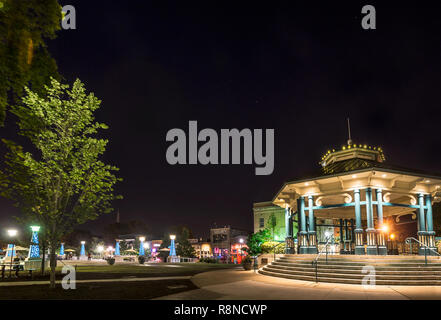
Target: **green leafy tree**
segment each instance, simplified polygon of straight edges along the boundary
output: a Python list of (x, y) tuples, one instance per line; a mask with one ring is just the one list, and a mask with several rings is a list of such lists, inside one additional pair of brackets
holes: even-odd
[(11, 105), (19, 102), (25, 85), (31, 87), (34, 92), (43, 93), (45, 84), (49, 84), (51, 76), (59, 79), (56, 62), (49, 54), (45, 41), (56, 37), (56, 31), (60, 29), (61, 13), (62, 9), (57, 0), (1, 0), (0, 5), (0, 118), (0, 124), (4, 123), (7, 105)]
[(272, 238), (274, 241), (275, 237), (275, 229), (277, 224), (277, 220), (275, 215), (276, 214), (272, 213), (269, 218), (268, 225), (269, 223), (269, 227), (272, 233)]
[(270, 230), (267, 228), (256, 233), (249, 235), (247, 241), (247, 247), (243, 249), (251, 256), (257, 256), (262, 253), (263, 247), (262, 249), (262, 244), (271, 240), (271, 234)]
[(189, 239), (183, 239), (177, 244), (176, 249), (176, 254), (179, 256), (183, 257), (187, 257), (191, 258), (196, 257), (196, 251), (188, 240)]
[(0, 190), (3, 196), (13, 200), (27, 218), (42, 226), (43, 235), (49, 244), (51, 265), (51, 287), (55, 287), (56, 250), (60, 243), (62, 236), (72, 231), (74, 227), (87, 221), (95, 219), (102, 213), (111, 212), (111, 202), (120, 196), (114, 196), (114, 184), (120, 180), (113, 172), (119, 169), (101, 161), (100, 157), (105, 151), (108, 141), (97, 137), (98, 130), (108, 128), (105, 124), (95, 122), (94, 113), (100, 106), (100, 101), (91, 93), (87, 94), (81, 80), (76, 80), (71, 89), (68, 85), (60, 84), (56, 79), (51, 79), (51, 85), (46, 87), (46, 96), (41, 96), (25, 87), (26, 94), (22, 99), (22, 105), (12, 106), (11, 111), (18, 117), (19, 134), (29, 140), (31, 147), (25, 152), (25, 148), (11, 141), (3, 140), (9, 149), (5, 157), (5, 165), (0, 174)]

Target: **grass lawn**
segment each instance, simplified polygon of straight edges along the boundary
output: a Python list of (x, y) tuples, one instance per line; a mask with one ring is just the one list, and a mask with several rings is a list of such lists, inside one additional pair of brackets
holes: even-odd
[[(191, 276), (195, 274), (212, 270), (218, 270), (228, 268), (234, 268), (238, 265), (224, 264), (189, 263), (174, 264), (168, 263), (159, 263), (157, 264), (147, 264), (143, 265), (135, 264), (116, 264), (112, 266), (110, 265), (81, 265), (77, 267), (77, 279), (98, 279), (123, 278), (146, 277), (186, 276)], [(62, 279), (61, 267), (57, 267), (58, 278)]]
[[(57, 284), (57, 289), (50, 290), (47, 284), (41, 284), (20, 286), (12, 284), (0, 287), (0, 299), (148, 299), (189, 290), (197, 289), (190, 280), (184, 279), (167, 280), (118, 282), (118, 279), (153, 277), (182, 276), (191, 276), (203, 272), (229, 268), (242, 268), (237, 265), (223, 264), (189, 263), (175, 264), (163, 263), (139, 265), (140, 264), (120, 263), (115, 265), (82, 263), (77, 266), (76, 280), (115, 279), (117, 280), (110, 282), (76, 283), (76, 290), (62, 290), (61, 284)], [(19, 277), (11, 279), (5, 278), (4, 282), (25, 281), (31, 280), (28, 275), (23, 274)], [(34, 275), (34, 280), (49, 280), (49, 274), (42, 275), (38, 273)], [(57, 266), (57, 280), (61, 280), (64, 275), (60, 273), (63, 266)]]
[(150, 299), (166, 295), (194, 289), (198, 288), (189, 280), (162, 280), (160, 281), (115, 282), (95, 283), (77, 283), (75, 290), (66, 290), (62, 289), (61, 285), (57, 285), (57, 289), (51, 289), (46, 285), (16, 286), (0, 287), (0, 300), (47, 299), (69, 300), (118, 299)]

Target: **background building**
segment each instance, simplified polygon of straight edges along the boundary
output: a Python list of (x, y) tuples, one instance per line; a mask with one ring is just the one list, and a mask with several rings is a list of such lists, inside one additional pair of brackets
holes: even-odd
[[(285, 218), (285, 209), (270, 202), (259, 202), (253, 204), (254, 224), (254, 233), (258, 232), (266, 228), (270, 229), (272, 231), (270, 220), (270, 216), (274, 215), (276, 223), (274, 230), (274, 240), (279, 241), (284, 241), (286, 237)], [(294, 223), (294, 234), (297, 235), (297, 225), (298, 224)]]
[(218, 257), (222, 257), (226, 259), (231, 258), (231, 249), (235, 241), (238, 237), (242, 237), (246, 243), (249, 232), (247, 231), (236, 229), (229, 227), (225, 227), (223, 228), (214, 228), (210, 229), (210, 239), (213, 252), (213, 256)]
[(188, 240), (194, 249), (196, 253), (196, 255), (199, 259), (204, 258), (212, 257), (212, 252), (211, 245), (209, 241), (203, 241), (202, 238), (198, 238), (200, 239), (188, 239)]

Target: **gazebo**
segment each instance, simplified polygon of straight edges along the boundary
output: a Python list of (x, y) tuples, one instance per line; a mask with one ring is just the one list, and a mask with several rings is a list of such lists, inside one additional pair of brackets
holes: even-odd
[[(298, 254), (313, 254), (318, 252), (318, 245), (316, 219), (331, 221), (340, 226), (340, 230), (346, 230), (344, 239), (340, 239), (342, 245), (341, 252), (347, 252), (359, 255), (387, 255), (384, 219), (389, 218), (399, 219), (403, 216), (411, 215), (411, 219), (417, 220), (415, 233), (420, 255), (432, 254), (436, 251), (432, 212), (432, 203), (441, 201), (441, 175), (429, 173), (423, 171), (404, 168), (386, 163), (382, 148), (354, 143), (349, 139), (347, 144), (337, 149), (329, 149), (320, 160), (321, 170), (313, 176), (284, 183), (271, 202), (285, 209), (286, 243), (286, 253), (294, 253), (293, 219), (298, 223)], [(352, 236), (348, 236), (348, 229), (352, 229)], [(339, 234), (343, 238), (343, 231)]]

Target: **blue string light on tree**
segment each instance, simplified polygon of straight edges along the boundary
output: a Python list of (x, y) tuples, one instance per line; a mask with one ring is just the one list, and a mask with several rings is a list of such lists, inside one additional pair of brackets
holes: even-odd
[(169, 254), (171, 257), (175, 257), (176, 256), (175, 241), (176, 236), (174, 235), (170, 235), (171, 244), (170, 247), (170, 254)]
[(38, 233), (40, 229), (40, 227), (38, 226), (31, 226), (32, 233), (30, 249), (29, 254), (29, 258), (40, 258), (39, 244)]
[(145, 255), (144, 246), (145, 237), (139, 237), (140, 243), (139, 252), (139, 256), (143, 256)]
[(115, 251), (114, 255), (116, 256), (120, 256), (120, 240), (116, 240)]

